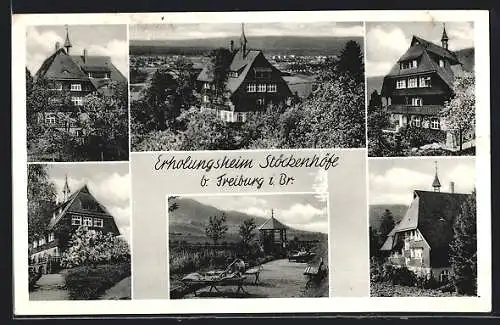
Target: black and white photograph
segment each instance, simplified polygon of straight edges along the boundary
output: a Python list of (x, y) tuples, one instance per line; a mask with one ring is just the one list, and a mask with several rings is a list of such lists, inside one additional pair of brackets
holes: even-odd
[(33, 162), (59, 161), (63, 162), (80, 161), (128, 161), (129, 149), (128, 84), (128, 52), (127, 25), (62, 25), (58, 26), (31, 26), (26, 29), (26, 116), (28, 161)]
[(129, 246), (130, 238), (130, 184), (129, 167), (127, 163), (113, 163), (109, 164), (28, 164), (28, 227), (29, 299), (46, 301), (51, 300), (114, 300), (131, 299), (131, 254)]
[(366, 23), (366, 62), (368, 113), (368, 140), (369, 156), (376, 157), (415, 156), (460, 156), (475, 155), (475, 112), (476, 108), (475, 93), (475, 73), (474, 24), (470, 22), (370, 22)]
[(477, 296), (477, 244), (475, 159), (471, 157), (455, 158), (436, 158), (430, 159), (412, 159), (370, 160), (369, 165), (369, 178), (370, 258), (371, 296), (386, 297), (413, 296), (430, 297)]
[(130, 25), (131, 151), (177, 151), (285, 148), (365, 148), (365, 121), (364, 28), (362, 22), (261, 23), (243, 23), (169, 24)]
[(244, 298), (329, 297), (328, 254), (328, 219), (327, 196), (320, 193), (303, 193), (295, 194), (279, 193), (281, 194), (197, 196), (168, 196), (168, 215), (170, 299), (215, 298)]

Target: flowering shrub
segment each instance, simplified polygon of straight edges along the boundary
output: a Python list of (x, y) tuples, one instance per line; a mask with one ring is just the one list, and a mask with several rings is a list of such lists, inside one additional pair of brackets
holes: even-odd
[(90, 230), (86, 227), (80, 226), (73, 235), (69, 243), (69, 247), (67, 251), (63, 253), (61, 261), (62, 266), (68, 268), (84, 265), (94, 265), (108, 263), (113, 263), (126, 262), (130, 260), (130, 254), (128, 244), (122, 239), (114, 236), (110, 233), (104, 234), (100, 231)]

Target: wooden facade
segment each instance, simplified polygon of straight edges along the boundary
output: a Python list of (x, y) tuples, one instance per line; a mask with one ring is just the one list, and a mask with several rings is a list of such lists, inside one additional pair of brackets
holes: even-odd
[[(440, 114), (443, 110), (445, 104), (453, 95), (453, 83), (456, 75), (463, 74), (464, 68), (454, 52), (448, 49), (448, 36), (444, 27), (440, 46), (416, 36), (412, 38), (410, 46), (395, 64), (391, 70), (384, 78), (381, 94), (385, 108), (390, 114), (390, 119), (395, 131), (406, 126), (411, 126), (426, 129), (442, 132), (442, 140), (451, 148), (456, 147), (458, 140), (448, 127)], [(461, 135), (468, 142), (471, 132)]]
[[(63, 252), (60, 246), (60, 239), (58, 235), (62, 231), (69, 232), (68, 237), (73, 233), (81, 226), (104, 233), (111, 233), (116, 236), (121, 235), (113, 217), (102, 204), (100, 204), (90, 192), (86, 184), (70, 196), (69, 187), (66, 180), (64, 193), (65, 199), (54, 208), (52, 216), (45, 233), (38, 236), (36, 240), (29, 244), (30, 248), (30, 264), (42, 266), (45, 273), (49, 270), (55, 270), (57, 266), (54, 261), (59, 261)], [(48, 268), (48, 262), (52, 262), (52, 266)]]

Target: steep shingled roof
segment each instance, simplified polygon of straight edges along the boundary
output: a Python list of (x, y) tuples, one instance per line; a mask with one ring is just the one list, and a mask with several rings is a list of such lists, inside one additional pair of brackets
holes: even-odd
[(429, 244), (431, 248), (431, 267), (439, 267), (449, 265), (449, 245), (453, 237), (453, 222), (465, 200), (472, 196), (471, 194), (451, 193), (427, 191), (415, 190), (413, 195), (414, 199), (400, 223), (394, 227), (380, 250), (392, 250), (394, 247), (394, 237), (397, 233), (409, 230), (418, 229), (422, 235)]
[(272, 217), (267, 220), (260, 226), (257, 228), (260, 230), (273, 230), (273, 229), (277, 230), (284, 229), (288, 229), (288, 227), (283, 224), (275, 218), (273, 217)]
[[(47, 228), (48, 230), (52, 230), (59, 222), (68, 212), (87, 213), (89, 211), (82, 210), (81, 203), (84, 202), (91, 202), (95, 203), (95, 208), (97, 209), (92, 210), (92, 215), (107, 216), (114, 219), (107, 209), (95, 199), (95, 198), (90, 192), (86, 184), (72, 194), (66, 201), (61, 203), (56, 206), (54, 210), (57, 214), (51, 219)], [(115, 224), (115, 232), (119, 234), (119, 231)], [(77, 205), (77, 201), (79, 201)]]
[[(85, 60), (84, 57), (79, 55), (68, 55), (65, 49), (60, 48), (45, 60), (35, 75), (35, 80), (40, 78), (51, 79), (69, 79), (86, 81), (90, 81), (97, 88), (109, 83), (109, 81), (126, 82), (126, 78), (113, 64), (110, 57), (106, 56), (86, 56)], [(101, 80), (87, 77), (89, 72), (110, 72), (110, 80), (106, 80), (106, 82), (101, 82)]]
[[(238, 77), (228, 77), (227, 83), (227, 87), (230, 92), (233, 93), (237, 90), (247, 75), (253, 63), (256, 59), (262, 52), (259, 50), (249, 50), (245, 56), (242, 55), (242, 51), (240, 48), (234, 55), (229, 68), (230, 71), (235, 71), (239, 72)], [(200, 73), (197, 78), (198, 81), (209, 82), (213, 81), (213, 76), (211, 75), (209, 67), (204, 67)]]

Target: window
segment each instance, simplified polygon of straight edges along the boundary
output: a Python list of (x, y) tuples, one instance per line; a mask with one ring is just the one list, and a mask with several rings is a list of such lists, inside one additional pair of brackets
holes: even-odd
[(408, 81), (408, 88), (416, 88), (417, 86), (417, 78), (409, 78)]
[(81, 84), (71, 84), (71, 91), (82, 91), (82, 89)]
[(423, 249), (421, 248), (415, 248), (414, 251), (413, 257), (416, 259), (422, 259), (422, 257)]
[(421, 127), (421, 116), (414, 116), (412, 122), (413, 126), (417, 127)]
[(431, 121), (431, 129), (434, 129), (439, 130), (440, 128), (440, 122), (438, 118), (432, 118)]
[(93, 222), (94, 227), (97, 227), (102, 228), (103, 226), (103, 219), (99, 218), (95, 218), (94, 217)]
[(417, 68), (417, 60), (412, 60), (411, 68), (412, 67), (413, 68)]
[(83, 220), (83, 225), (86, 226), (92, 226), (93, 222), (92, 224), (92, 218), (90, 217), (84, 217)]
[(238, 72), (236, 71), (231, 71), (229, 74), (230, 77), (237, 78), (238, 76)]
[(33, 242), (33, 248), (37, 248), (38, 246), (38, 242), (39, 241), (35, 240)]
[(448, 282), (449, 274), (449, 270), (442, 270), (440, 274), (440, 282)]
[(82, 130), (78, 129), (77, 128), (74, 132), (75, 136), (79, 137), (83, 135), (82, 132)]
[(50, 242), (54, 241), (55, 238), (54, 233), (50, 232), (52, 233), (49, 233), (48, 238), (48, 242)]
[(397, 79), (396, 85), (396, 89), (402, 89), (406, 88), (406, 80), (402, 79), (398, 80)]
[(256, 84), (248, 84), (247, 87), (247, 92), (256, 92)]
[(83, 97), (73, 97), (72, 96), (71, 101), (74, 106), (82, 106), (83, 104)]
[(71, 224), (75, 226), (80, 226), (82, 224), (82, 220), (81, 216), (72, 216), (72, 219)]
[(258, 87), (257, 91), (260, 92), (266, 92), (266, 84), (259, 84)]
[(38, 245), (40, 246), (44, 245), (46, 241), (45, 242), (45, 237), (42, 236), (38, 241)]
[(412, 106), (421, 106), (423, 105), (423, 101), (421, 97), (412, 97), (412, 101), (411, 102)]
[(245, 122), (246, 120), (246, 113), (235, 113), (236, 117), (236, 121), (239, 122)]
[(443, 59), (439, 59), (439, 66), (442, 68), (446, 67), (445, 66), (445, 61)]
[(267, 87), (267, 91), (270, 92), (276, 92), (277, 90), (277, 85), (275, 84), (268, 84)]
[(108, 79), (110, 78), (110, 73), (105, 73), (105, 77), (103, 78)]
[(430, 87), (431, 87), (431, 77), (429, 76), (419, 77), (419, 87), (423, 88)]
[(50, 115), (45, 117), (45, 123), (49, 125), (55, 125), (56, 123), (56, 117), (52, 115)]
[(205, 84), (204, 82), (204, 87), (202, 88), (206, 89), (210, 89), (210, 85), (207, 81)]
[(257, 101), (257, 105), (260, 106), (264, 105), (265, 103), (265, 99), (263, 98), (258, 98)]
[(205, 95), (204, 94), (202, 100), (204, 103), (208, 103), (209, 101), (209, 96)]
[(61, 91), (62, 91), (62, 83), (60, 82), (55, 82), (52, 90)]
[(400, 67), (403, 71), (405, 69), (409, 69), (410, 67), (410, 63), (407, 61), (403, 62), (400, 63)]

